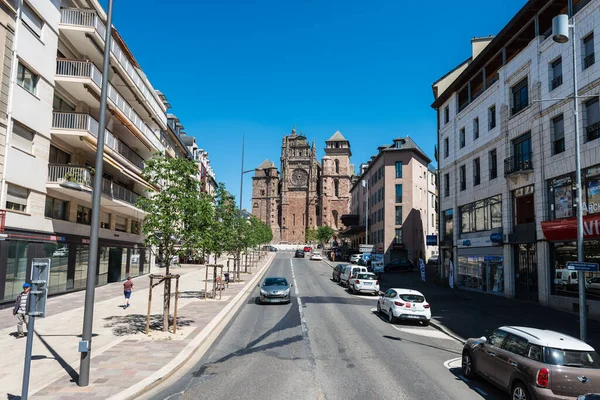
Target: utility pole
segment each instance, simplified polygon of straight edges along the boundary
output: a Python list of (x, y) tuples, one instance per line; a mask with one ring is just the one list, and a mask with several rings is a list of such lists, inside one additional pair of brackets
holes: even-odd
[(369, 183), (367, 179), (363, 179), (362, 182), (362, 186), (366, 188), (366, 213), (365, 218), (366, 216), (365, 239), (365, 244), (368, 244), (369, 236)]
[(92, 208), (89, 253), (85, 298), (82, 339), (79, 343), (79, 350), (81, 354), (79, 379), (78, 386), (88, 386), (90, 369), (92, 332), (96, 275), (96, 268), (98, 256), (98, 246), (100, 211), (102, 186), (103, 157), (106, 125), (107, 93), (109, 76), (110, 55), (112, 24), (113, 0), (108, 0), (108, 7), (103, 64), (103, 76), (101, 88), (99, 125), (98, 127), (94, 182), (92, 194)]

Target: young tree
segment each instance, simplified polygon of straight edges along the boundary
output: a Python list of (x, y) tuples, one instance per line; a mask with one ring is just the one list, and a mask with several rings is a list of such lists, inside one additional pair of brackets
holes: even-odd
[(309, 242), (315, 242), (319, 240), (318, 234), (318, 230), (317, 229), (313, 229), (309, 228), (306, 231), (306, 241)]
[[(197, 167), (193, 161), (182, 158), (169, 158), (162, 154), (158, 154), (153, 158), (145, 161), (144, 169), (142, 173), (144, 178), (154, 189), (149, 189), (148, 197), (139, 197), (138, 204), (146, 213), (143, 225), (143, 231), (146, 246), (160, 248), (162, 257), (161, 262), (165, 263), (165, 273), (170, 275), (170, 265), (173, 257), (185, 254), (190, 242), (190, 231), (186, 225), (194, 218), (198, 216), (202, 217), (202, 210), (198, 205), (199, 184), (196, 178), (197, 172)], [(163, 312), (163, 331), (167, 331), (169, 322), (170, 288), (170, 280), (166, 279), (164, 287)]]
[(327, 226), (319, 226), (317, 230), (317, 235), (319, 242), (323, 245), (329, 241), (331, 239), (335, 232), (331, 227)]

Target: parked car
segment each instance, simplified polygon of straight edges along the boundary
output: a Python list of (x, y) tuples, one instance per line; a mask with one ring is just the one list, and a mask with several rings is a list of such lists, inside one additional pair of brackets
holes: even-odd
[(489, 337), (473, 338), (468, 339), (463, 349), (462, 358), (462, 371), (464, 376), (470, 379), (479, 376), (491, 382), (510, 394), (512, 399), (573, 399), (581, 395), (600, 392), (600, 357), (591, 346), (581, 340), (558, 332), (527, 327), (503, 326), (491, 333)]
[(340, 275), (340, 278), (339, 283), (343, 286), (349, 287), (348, 286), (350, 278), (354, 277), (356, 274), (361, 273), (366, 273), (368, 272), (366, 268), (366, 267), (359, 266), (355, 265), (346, 265), (344, 269)]
[(305, 254), (303, 250), (296, 250), (295, 252), (295, 256), (293, 257), (298, 258), (304, 258)]
[(274, 246), (270, 246), (269, 249), (270, 252), (276, 252), (279, 250)]
[(600, 276), (595, 276), (591, 278), (586, 280), (586, 291), (596, 294), (600, 294)]
[(313, 249), (309, 246), (305, 246), (303, 249), (304, 252), (307, 253), (311, 252), (312, 250)]
[(343, 271), (343, 270), (347, 264), (337, 264), (334, 268), (332, 274), (332, 280), (335, 282), (340, 282), (340, 276)]
[(377, 305), (377, 312), (387, 314), (390, 323), (394, 323), (397, 319), (404, 320), (412, 320), (421, 321), (425, 326), (429, 325), (431, 318), (431, 309), (423, 294), (415, 290), (397, 288), (393, 288), (387, 290), (383, 295), (379, 297)]
[(384, 272), (389, 272), (405, 270), (406, 271), (411, 271), (414, 269), (414, 265), (410, 260), (406, 259), (396, 259), (384, 265)]
[(428, 265), (434, 266), (439, 264), (439, 256), (437, 255), (433, 255), (428, 259), (427, 264)]
[(271, 276), (264, 279), (263, 283), (258, 285), (260, 289), (259, 300), (261, 304), (268, 303), (290, 303), (291, 299), (290, 291), (293, 284), (289, 284), (286, 278), (282, 277)]
[(319, 260), (319, 261), (323, 260), (323, 258), (320, 252), (316, 251), (312, 253), (310, 257), (310, 260)]
[(355, 253), (357, 254), (352, 254), (349, 259), (349, 262), (353, 264), (357, 264), (359, 260), (360, 258), (361, 260), (362, 254), (360, 253)]
[(374, 273), (366, 272), (368, 273), (357, 273), (356, 275), (349, 279), (349, 287), (353, 294), (358, 294), (364, 292), (377, 295), (379, 292), (379, 281)]
[(577, 271), (570, 270), (566, 269), (555, 269), (555, 284), (558, 289), (565, 290), (576, 290), (578, 283), (578, 276)]

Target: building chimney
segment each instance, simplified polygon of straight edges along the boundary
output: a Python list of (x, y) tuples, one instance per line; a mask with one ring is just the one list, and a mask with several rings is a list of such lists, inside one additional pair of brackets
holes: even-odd
[(483, 50), (494, 38), (494, 37), (495, 36), (491, 35), (487, 37), (480, 37), (482, 38), (475, 37), (471, 40), (472, 48), (472, 59), (475, 59)]

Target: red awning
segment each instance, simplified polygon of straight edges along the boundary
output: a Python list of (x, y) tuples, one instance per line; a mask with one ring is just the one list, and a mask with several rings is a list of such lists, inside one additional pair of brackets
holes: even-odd
[[(576, 240), (577, 232), (577, 225), (576, 218), (569, 218), (560, 220), (546, 221), (541, 223), (542, 230), (547, 241), (569, 241)], [(583, 225), (584, 239), (593, 239), (600, 238), (600, 214), (588, 215), (583, 217)]]

